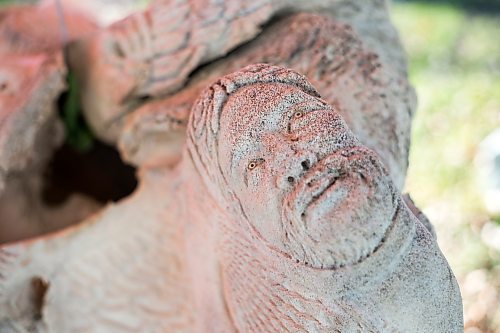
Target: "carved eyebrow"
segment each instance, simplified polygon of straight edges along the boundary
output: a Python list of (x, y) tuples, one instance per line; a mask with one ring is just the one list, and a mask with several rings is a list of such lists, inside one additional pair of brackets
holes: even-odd
[(329, 105), (320, 100), (316, 99), (312, 100), (307, 100), (296, 104), (290, 107), (289, 112), (289, 118), (293, 116), (294, 112), (299, 111), (303, 111), (307, 112), (312, 111), (321, 110), (329, 108)]
[(288, 118), (287, 119), (287, 132), (290, 134), (291, 130), (292, 120), (296, 117), (294, 117), (297, 112), (302, 112), (306, 113), (316, 111), (328, 109), (329, 105), (322, 101), (317, 99), (312, 100), (307, 100), (296, 104), (291, 107), (287, 113)]
[[(257, 126), (263, 126), (262, 122), (267, 126), (271, 126), (272, 130), (282, 129), (289, 132), (289, 124), (290, 118), (295, 110), (312, 111), (328, 108), (328, 104), (319, 99), (306, 94), (294, 91), (283, 95), (279, 103), (273, 107), (282, 111), (281, 114), (275, 114), (271, 112), (267, 114), (259, 114), (249, 120), (249, 124), (253, 124)], [(242, 159), (246, 159), (254, 154), (258, 149), (254, 145), (252, 141), (256, 138), (252, 135), (258, 135), (258, 131), (252, 131), (252, 129), (245, 128), (242, 132), (235, 137), (232, 144), (232, 152), (237, 151), (242, 153), (234, 154), (230, 157), (230, 169), (232, 173), (235, 168), (237, 169)], [(262, 119), (256, 123), (255, 119), (258, 118)]]

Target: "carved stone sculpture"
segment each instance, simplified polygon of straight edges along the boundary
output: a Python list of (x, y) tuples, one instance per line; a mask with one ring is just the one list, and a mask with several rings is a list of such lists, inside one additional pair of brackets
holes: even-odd
[[(187, 244), (204, 241), (205, 247), (194, 253), (187, 251), (197, 285), (207, 278), (202, 273), (210, 270), (221, 287), (215, 294), (223, 297), (236, 331), (255, 332), (269, 331), (378, 332), (462, 332), (460, 294), (455, 280), (433, 237), (406, 206), (376, 154), (364, 147), (348, 128), (338, 112), (318, 97), (317, 93), (304, 77), (281, 68), (257, 65), (221, 79), (204, 92), (194, 108), (190, 122), (186, 156), (183, 168), (192, 160), (194, 176), (186, 177), (186, 199), (191, 205), (204, 199), (198, 210), (187, 210), (190, 223)], [(203, 294), (194, 299), (202, 309), (207, 296)], [(212, 325), (211, 316), (205, 316), (206, 325)]]
[[(402, 187), (407, 166), (411, 119), (415, 106), (414, 92), (407, 82), (404, 55), (394, 28), (390, 22), (385, 1), (371, 0), (360, 3), (349, 0), (307, 1), (291, 0), (269, 1), (234, 1), (230, 3), (207, 1), (171, 1), (159, 0), (153, 2), (150, 8), (115, 24), (89, 39), (74, 46), (71, 51), (73, 68), (79, 76), (83, 91), (83, 104), (87, 118), (98, 136), (109, 142), (119, 141), (125, 158), (137, 165), (154, 165), (178, 162), (188, 115), (194, 100), (202, 88), (217, 78), (251, 63), (263, 62), (290, 67), (308, 76), (330, 104), (342, 103), (345, 119), (362, 141), (381, 154), (398, 186)], [(281, 19), (296, 12), (309, 12), (322, 13), (323, 17), (307, 14)], [(337, 94), (334, 101), (332, 92), (340, 90), (347, 92)], [(172, 130), (164, 131), (166, 125)]]
[[(407, 166), (411, 118), (415, 105), (413, 92), (406, 79), (404, 57), (383, 1), (371, 0), (360, 6), (352, 2), (340, 0), (304, 2), (288, 0), (247, 4), (233, 3), (234, 7), (211, 2), (195, 6), (189, 2), (155, 1), (146, 12), (134, 15), (77, 44), (72, 49), (73, 70), (78, 74), (83, 85), (84, 102), (89, 120), (98, 117), (93, 128), (99, 136), (113, 135), (119, 138), (119, 146), (125, 159), (139, 166), (171, 165), (179, 161), (188, 116), (193, 102), (203, 87), (222, 75), (251, 63), (264, 62), (290, 67), (308, 75), (328, 102), (341, 107), (343, 117), (362, 142), (377, 152), (382, 158), (398, 187), (402, 188)], [(36, 6), (10, 7), (0, 12), (0, 33), (3, 37), (0, 52), (23, 55), (53, 52), (62, 46), (62, 37), (54, 4), (51, 2)], [(95, 25), (79, 12), (65, 6), (64, 10), (69, 40), (89, 34), (96, 29)], [(39, 226), (10, 237), (0, 236), (0, 240), (21, 238), (43, 233), (54, 228), (43, 224), (66, 225), (43, 217), (44, 223), (25, 223)], [(141, 91), (141, 67), (159, 77), (153, 80), (159, 91), (151, 90), (153, 83), (146, 85), (145, 94), (133, 95)], [(177, 68), (176, 61), (189, 57), (192, 50), (198, 50), (202, 58)], [(9, 218), (3, 218), (3, 224), (11, 225), (26, 205), (16, 205), (19, 208), (10, 209)], [(13, 202), (30, 202), (25, 199), (32, 196), (17, 186), (15, 192), (21, 194)], [(319, 12), (325, 15), (301, 14), (283, 19), (279, 16), (304, 10)], [(70, 205), (76, 216), (85, 216), (98, 205), (92, 203), (79, 214), (74, 205)], [(174, 30), (164, 28), (172, 15), (187, 18), (169, 26)], [(130, 90), (121, 83), (134, 86), (130, 104), (123, 102)], [(144, 96), (151, 96), (152, 100), (137, 110)], [(176, 49), (171, 47), (179, 38), (185, 41)], [(51, 141), (39, 140), (41, 146), (52, 147)], [(231, 52), (235, 47), (253, 38), (249, 44)], [(108, 112), (113, 114), (114, 120), (108, 123), (106, 119)], [(173, 72), (165, 76), (160, 75), (162, 68)], [(116, 46), (124, 52), (116, 58)], [(123, 67), (132, 72), (131, 76), (124, 75)], [(214, 16), (220, 15), (226, 20), (213, 20)], [(226, 56), (210, 65), (204, 63)], [(12, 200), (8, 199), (3, 207), (11, 206)], [(39, 216), (45, 214), (37, 213), (32, 218), (37, 221)], [(139, 47), (151, 44), (155, 47)], [(10, 194), (3, 197), (15, 198)], [(37, 198), (39, 189), (34, 191)], [(38, 178), (36, 187), (40, 187)]]
[(267, 65), (253, 65), (221, 78), (201, 93), (193, 108), (187, 128), (187, 142), (176, 168), (142, 169), (141, 188), (131, 197), (106, 209), (86, 222), (53, 235), (0, 248), (0, 330), (47, 332), (100, 331), (151, 332), (462, 332), (460, 293), (455, 280), (432, 235), (405, 204), (378, 155), (363, 145), (348, 127), (337, 107), (325, 102), (305, 77), (291, 70)]
[(201, 73), (193, 76), (188, 84), (179, 92), (169, 97), (144, 105), (127, 118), (120, 137), (119, 146), (125, 158), (136, 165), (165, 165), (179, 160), (181, 144), (184, 139), (185, 128), (191, 107), (196, 97), (203, 88), (221, 76), (249, 64), (262, 62), (289, 67), (306, 75), (330, 104), (339, 106), (340, 112), (351, 128), (362, 142), (379, 153), (398, 187), (402, 188), (406, 174), (412, 114), (415, 107), (414, 93), (404, 75), (395, 71), (392, 67), (382, 62), (378, 55), (368, 50), (357, 35), (348, 25), (337, 23), (326, 17), (312, 14), (298, 14), (283, 20), (271, 26), (259, 37), (233, 54), (206, 67)]

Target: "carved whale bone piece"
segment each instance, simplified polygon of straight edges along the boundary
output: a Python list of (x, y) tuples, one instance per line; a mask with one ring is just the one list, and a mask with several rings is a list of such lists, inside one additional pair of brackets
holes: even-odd
[[(213, 2), (165, 1), (154, 1), (146, 11), (131, 16), (114, 24), (95, 36), (72, 47), (72, 67), (78, 74), (83, 91), (82, 100), (87, 119), (98, 137), (110, 143), (116, 142), (124, 121), (124, 117), (146, 102), (174, 94), (182, 88), (198, 70), (204, 71), (202, 66), (226, 55), (237, 47), (255, 38), (263, 30), (269, 30), (269, 23), (282, 15), (306, 11), (322, 13), (340, 22), (350, 24), (371, 51), (379, 55), (381, 61), (406, 80), (406, 62), (397, 34), (390, 21), (385, 1), (371, 0), (360, 5), (351, 0), (308, 1), (288, 0), (275, 1), (261, 0), (256, 2), (232, 1)], [(413, 103), (414, 97), (408, 100)]]
[(138, 166), (153, 166), (174, 164), (179, 161), (185, 129), (192, 104), (202, 89), (219, 77), (252, 63), (268, 63), (292, 68), (308, 77), (328, 103), (339, 106), (339, 112), (362, 143), (373, 149), (379, 154), (399, 189), (403, 186), (407, 168), (412, 114), (415, 107), (414, 92), (407, 80), (406, 75), (395, 71), (366, 48), (351, 27), (335, 22), (327, 17), (303, 13), (286, 18), (270, 26), (256, 39), (225, 58), (205, 67), (202, 71), (192, 77), (186, 87), (169, 97), (147, 103), (125, 118), (124, 125), (118, 143), (122, 156), (128, 161)]

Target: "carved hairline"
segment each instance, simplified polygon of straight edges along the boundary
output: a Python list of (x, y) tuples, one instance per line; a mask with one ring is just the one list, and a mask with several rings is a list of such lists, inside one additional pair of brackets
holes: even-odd
[[(220, 117), (227, 99), (241, 88), (255, 84), (277, 83), (293, 86), (316, 98), (320, 98), (319, 92), (308, 82), (306, 77), (290, 69), (266, 64), (256, 64), (247, 66), (240, 70), (222, 77), (202, 92), (192, 108), (187, 130), (187, 152), (199, 174), (207, 173), (211, 181), (216, 183), (221, 181), (228, 184), (219, 168), (219, 160), (217, 148), (217, 141)], [(206, 148), (200, 150), (200, 144)]]

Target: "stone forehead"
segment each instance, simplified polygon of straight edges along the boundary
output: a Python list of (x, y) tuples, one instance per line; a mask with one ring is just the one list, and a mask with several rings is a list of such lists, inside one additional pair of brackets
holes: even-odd
[[(242, 88), (254, 85), (265, 84), (279, 84), (297, 88), (314, 97), (321, 97), (316, 90), (309, 82), (306, 77), (290, 69), (281, 67), (264, 64), (254, 64), (243, 68), (239, 71), (226, 75), (207, 88), (195, 104), (192, 111), (191, 121), (189, 126), (194, 135), (190, 138), (197, 142), (196, 138), (202, 137), (204, 133), (210, 136), (217, 135), (219, 131), (219, 124), (222, 111), (230, 96), (234, 94)], [(209, 133), (204, 132), (209, 131)]]
[(227, 94), (231, 94), (235, 92), (240, 88), (254, 84), (263, 83), (280, 83), (294, 86), (313, 96), (319, 97), (319, 94), (315, 88), (311, 85), (306, 77), (293, 70), (287, 68), (265, 64), (253, 64), (245, 67), (239, 71), (227, 75), (221, 78), (216, 84), (219, 84), (224, 87)]
[(226, 129), (224, 140), (228, 140), (233, 144), (232, 140), (245, 133), (249, 135), (263, 131), (270, 130), (280, 127), (289, 109), (297, 105), (310, 104), (318, 100), (317, 98), (292, 85), (277, 83), (259, 83), (244, 87), (229, 96), (223, 107), (220, 117), (221, 128)]
[(241, 88), (256, 84), (275, 83), (293, 86), (298, 88), (314, 97), (320, 97), (315, 88), (309, 83), (306, 77), (292, 70), (286, 68), (264, 64), (254, 64), (243, 68), (239, 71), (230, 74), (223, 77), (207, 88), (195, 103), (192, 110), (190, 121), (188, 127), (188, 141), (196, 145), (200, 144), (205, 145), (209, 142), (214, 140), (219, 131), (219, 124), (222, 111), (229, 97)]

